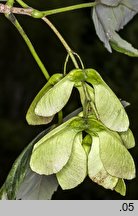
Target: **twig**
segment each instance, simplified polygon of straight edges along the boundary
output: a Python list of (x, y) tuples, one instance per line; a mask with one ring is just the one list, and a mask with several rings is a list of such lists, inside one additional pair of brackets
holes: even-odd
[(18, 14), (31, 16), (32, 12), (34, 9), (30, 8), (26, 8), (12, 7), (12, 8), (5, 4), (1, 4), (0, 2), (0, 13), (2, 13), (6, 14), (4, 13), (8, 14), (9, 13)]

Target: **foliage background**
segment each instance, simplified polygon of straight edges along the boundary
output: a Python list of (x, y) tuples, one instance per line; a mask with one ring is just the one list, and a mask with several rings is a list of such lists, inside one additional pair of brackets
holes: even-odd
[[(37, 93), (45, 83), (45, 79), (26, 46), (23, 40), (15, 28), (5, 19), (4, 15), (0, 14), (0, 97), (0, 185), (2, 185), (14, 161), (22, 150), (39, 132), (43, 130), (46, 126), (33, 127), (27, 125), (25, 118), (26, 112), (31, 102)], [(113, 51), (111, 55), (103, 46), (96, 35), (93, 24), (91, 20), (91, 13), (90, 9), (84, 9), (51, 16), (50, 19), (57, 27), (71, 46), (81, 57), (86, 67), (92, 67), (99, 71), (105, 80), (115, 92), (119, 98), (129, 101), (132, 104), (127, 109), (131, 124), (131, 128), (135, 134), (136, 143), (138, 143), (138, 135), (137, 131), (138, 127), (138, 62), (137, 58), (131, 58)], [(18, 18), (34, 45), (50, 74), (62, 72), (66, 52), (54, 34), (42, 21), (25, 16), (17, 15)], [(63, 191), (59, 188), (57, 193), (53, 197), (53, 199), (122, 199), (121, 196), (114, 192), (105, 189), (92, 182), (88, 178), (80, 186), (72, 190), (67, 191)], [(88, 2), (88, 0), (72, 0), (68, 1), (60, 0), (52, 0), (48, 1), (40, 0), (26, 0), (25, 2), (38, 9), (49, 9), (66, 6), (79, 3)], [(137, 39), (138, 33), (138, 15), (126, 26), (126, 28), (120, 32), (121, 36), (131, 42), (134, 46), (138, 48), (138, 43)], [(138, 177), (131, 181), (127, 181), (127, 195), (124, 199), (138, 199)], [(78, 98), (78, 93), (74, 92), (67, 106), (64, 111), (65, 115), (72, 111), (80, 105)], [(138, 163), (138, 144), (131, 152), (137, 167)], [(67, 68), (70, 69), (71, 65)]]

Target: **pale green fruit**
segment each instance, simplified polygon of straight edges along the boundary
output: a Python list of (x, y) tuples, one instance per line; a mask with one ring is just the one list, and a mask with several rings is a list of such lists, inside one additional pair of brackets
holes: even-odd
[(26, 121), (27, 119), (28, 124), (32, 125), (36, 125), (47, 124), (52, 121), (53, 117), (54, 117), (53, 115), (49, 117), (40, 116), (35, 114), (35, 108), (40, 99), (54, 86), (52, 85), (54, 85), (64, 76), (61, 74), (54, 74), (49, 80), (46, 84), (40, 91), (35, 98), (31, 104), (27, 112), (26, 117)]
[(123, 179), (118, 179), (117, 185), (115, 187), (115, 191), (119, 193), (123, 196), (127, 195), (126, 194), (126, 187), (125, 183)]
[(117, 183), (119, 178), (111, 176), (106, 170), (104, 167), (100, 157), (99, 146), (99, 137), (94, 137), (93, 135), (92, 142), (91, 150), (88, 157), (88, 174), (91, 180), (104, 187), (104, 188), (113, 190)]
[(44, 94), (44, 96), (40, 99), (36, 105), (35, 110), (35, 114), (41, 116), (48, 117), (54, 115), (58, 112), (65, 106), (69, 99), (74, 85), (74, 82), (70, 81), (67, 77), (65, 77), (61, 80), (48, 91)]
[(81, 130), (76, 128), (75, 129), (71, 126), (71, 122), (78, 118), (79, 117), (74, 117), (53, 130), (45, 136), (35, 145), (31, 156), (30, 165), (32, 170), (39, 174), (43, 174), (48, 175), (59, 172), (66, 164), (68, 161), (70, 157), (75, 136)]
[(123, 142), (123, 143), (127, 149), (129, 149), (135, 147), (135, 140), (132, 132), (129, 128), (126, 132), (123, 132), (119, 133), (120, 136)]
[(98, 73), (98, 72), (92, 69), (86, 69), (85, 71), (88, 77), (86, 80), (88, 82), (92, 84), (94, 88), (95, 102), (96, 109), (98, 113), (100, 121), (107, 127), (112, 130), (120, 132), (125, 131), (127, 131), (129, 126), (129, 120), (124, 108), (120, 101), (117, 97), (109, 87), (103, 80), (101, 76)]
[(85, 178), (87, 174), (87, 156), (82, 146), (82, 134), (81, 132), (77, 134), (74, 140), (74, 142), (72, 147), (72, 151), (69, 159), (67, 163), (61, 170), (61, 171), (56, 174), (59, 184), (60, 185), (62, 189), (70, 189), (75, 187), (81, 183), (82, 183)]
[(126, 148), (118, 137), (109, 131), (102, 131), (98, 133), (98, 134), (100, 142), (100, 157), (104, 167), (109, 174), (116, 177), (124, 179), (131, 179), (135, 178), (135, 165), (132, 157)]

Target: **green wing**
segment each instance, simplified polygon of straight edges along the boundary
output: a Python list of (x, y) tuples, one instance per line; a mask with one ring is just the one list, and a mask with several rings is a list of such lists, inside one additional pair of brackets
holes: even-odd
[(70, 156), (69, 160), (65, 166), (63, 167), (61, 171), (56, 174), (58, 181), (62, 189), (70, 189), (75, 187), (81, 183), (85, 178), (87, 174), (87, 157), (85, 152), (82, 146), (82, 133), (78, 133), (80, 134), (77, 134), (74, 140), (73, 146), (72, 148), (72, 152)]
[(128, 149), (135, 147), (135, 140), (132, 132), (129, 128), (126, 132), (123, 132), (119, 133), (124, 145), (126, 145), (124, 146)]
[(30, 164), (32, 170), (39, 174), (43, 174), (48, 175), (59, 172), (68, 161), (71, 154), (73, 142), (75, 137), (78, 132), (77, 129), (73, 129), (70, 125), (71, 121), (78, 118), (76, 117), (75, 119), (75, 117), (70, 120), (66, 122), (52, 131), (41, 139), (34, 147), (31, 157)]
[(47, 124), (52, 121), (52, 120), (54, 116), (46, 117), (40, 116), (35, 114), (35, 110), (36, 106), (39, 101), (53, 86), (54, 85), (62, 78), (62, 74), (54, 74), (49, 80), (46, 85), (42, 88), (33, 101), (30, 106), (28, 110), (26, 115), (26, 119), (28, 123), (28, 124), (32, 125), (36, 125)]
[(57, 84), (44, 94), (44, 95), (39, 101), (36, 106), (35, 110), (35, 114), (41, 116), (48, 117), (53, 115), (60, 111), (60, 110), (65, 106), (69, 99), (74, 85), (74, 82), (71, 81), (67, 78), (69, 77), (64, 77), (62, 80), (57, 83)]
[(126, 194), (126, 187), (125, 183), (123, 179), (118, 179), (118, 182), (115, 188), (115, 191), (119, 193), (123, 196), (127, 195)]
[(91, 150), (88, 157), (88, 174), (91, 180), (97, 183), (107, 189), (109, 189), (113, 190), (117, 183), (118, 179), (119, 178), (111, 176), (107, 171), (106, 171), (100, 158), (99, 149), (99, 138), (93, 136), (92, 147), (91, 145)]
[(103, 164), (103, 165), (108, 173), (113, 176), (124, 179), (131, 179), (135, 178), (135, 165), (132, 157), (126, 148), (118, 138), (114, 135), (108, 131), (102, 131), (98, 133), (100, 142), (100, 157)]
[(31, 104), (28, 110), (26, 115), (26, 119), (28, 123), (28, 124), (32, 125), (36, 125), (47, 124), (52, 121), (52, 120), (54, 116), (49, 117), (45, 117), (39, 116), (35, 114), (35, 109), (36, 105), (38, 102), (48, 90), (52, 87), (51, 84), (47, 83), (41, 90), (37, 95)]
[(85, 70), (88, 77), (86, 80), (86, 81), (90, 82), (93, 86), (94, 87), (95, 101), (96, 108), (99, 115), (100, 120), (106, 125), (109, 129), (121, 132), (124, 131), (128, 130), (129, 124), (128, 116), (127, 115), (120, 101), (113, 92), (103, 80), (101, 77), (95, 70), (91, 69), (87, 69)]

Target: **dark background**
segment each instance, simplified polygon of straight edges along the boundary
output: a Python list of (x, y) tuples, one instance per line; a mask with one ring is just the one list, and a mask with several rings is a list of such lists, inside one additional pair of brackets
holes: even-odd
[[(15, 159), (27, 144), (41, 131), (47, 126), (28, 126), (25, 117), (28, 108), (31, 102), (37, 93), (42, 87), (46, 81), (44, 77), (30, 53), (25, 43), (17, 31), (7, 19), (0, 13), (0, 185), (2, 185)], [(138, 135), (137, 131), (138, 125), (138, 59), (129, 57), (114, 51), (111, 55), (104, 47), (96, 35), (91, 18), (91, 12), (89, 8), (56, 15), (49, 17), (63, 35), (70, 45), (81, 57), (86, 67), (90, 67), (98, 70), (105, 80), (120, 98), (130, 102), (131, 106), (127, 107), (127, 111), (131, 122), (131, 128), (133, 131), (138, 144)], [(66, 56), (66, 52), (54, 34), (42, 21), (25, 16), (17, 15), (18, 19), (34, 45), (39, 55), (49, 72), (51, 74), (63, 71), (64, 60)], [(127, 194), (125, 198), (115, 192), (107, 190), (87, 179), (79, 186), (73, 190), (63, 191), (59, 188), (57, 193), (53, 197), (53, 199), (138, 199), (138, 177), (131, 181), (126, 181), (127, 187)], [(68, 1), (62, 0), (51, 0), (47, 1), (41, 0), (26, 0), (25, 2), (38, 9), (52, 9), (59, 7), (67, 6), (79, 3), (90, 2), (87, 0), (72, 0)], [(131, 43), (138, 48), (138, 15), (119, 34)], [(64, 111), (65, 115), (76, 108), (80, 106), (77, 92), (74, 93)], [(134, 159), (137, 167), (138, 161), (138, 145), (130, 151)]]

